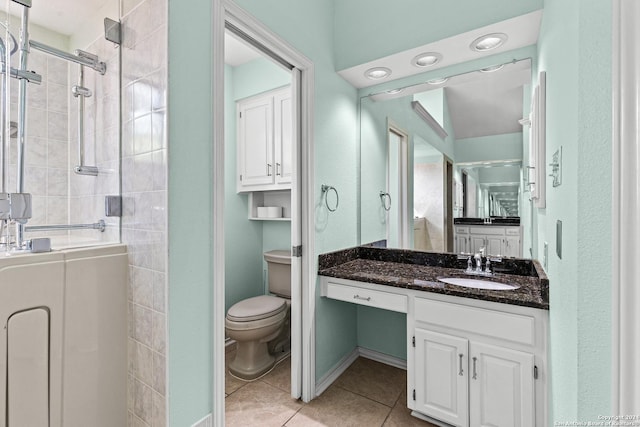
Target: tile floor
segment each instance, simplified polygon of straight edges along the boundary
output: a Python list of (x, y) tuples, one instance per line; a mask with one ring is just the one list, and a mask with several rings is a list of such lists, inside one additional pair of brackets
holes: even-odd
[[(306, 426), (372, 427), (376, 426), (413, 427), (436, 427), (431, 424), (411, 416), (406, 406), (406, 371), (364, 358), (360, 357), (320, 396), (306, 404), (290, 397), (290, 358), (283, 360), (273, 371), (262, 378), (253, 382), (246, 382), (237, 379), (226, 373), (226, 426), (295, 427)], [(227, 351), (227, 361), (234, 357), (234, 349)]]

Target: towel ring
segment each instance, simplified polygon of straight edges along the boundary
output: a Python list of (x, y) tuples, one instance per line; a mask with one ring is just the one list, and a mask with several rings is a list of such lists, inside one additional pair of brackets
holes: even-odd
[[(334, 212), (337, 210), (339, 203), (339, 196), (337, 190), (332, 186), (322, 184), (321, 189), (322, 193), (325, 197), (325, 204), (327, 208), (330, 212)], [(333, 209), (329, 206), (327, 194), (331, 189), (335, 193), (336, 199), (335, 207)]]
[(381, 200), (382, 205), (385, 211), (389, 211), (391, 208), (391, 197), (389, 193), (387, 192), (380, 191), (379, 196)]

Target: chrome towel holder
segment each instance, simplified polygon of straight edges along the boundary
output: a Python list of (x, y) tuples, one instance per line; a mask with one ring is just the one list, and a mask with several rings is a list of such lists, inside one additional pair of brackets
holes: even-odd
[(379, 196), (381, 200), (382, 206), (385, 211), (389, 211), (391, 208), (391, 197), (389, 193), (387, 192), (379, 191)]
[[(330, 212), (334, 212), (338, 209), (339, 203), (339, 196), (337, 191), (335, 187), (328, 185), (323, 184), (321, 187), (322, 196), (320, 197), (324, 196), (325, 200), (325, 204), (327, 208)], [(332, 190), (335, 194), (336, 200), (334, 208), (330, 208), (327, 195), (330, 190)]]

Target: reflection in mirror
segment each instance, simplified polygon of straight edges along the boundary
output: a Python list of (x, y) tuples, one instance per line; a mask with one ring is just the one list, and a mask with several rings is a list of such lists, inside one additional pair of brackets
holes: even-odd
[[(454, 236), (454, 224), (506, 223), (518, 226), (523, 196), (523, 146), (529, 137), (528, 128), (523, 128), (519, 121), (528, 115), (531, 74), (531, 60), (521, 60), (482, 70), (451, 76), (443, 82), (424, 83), (368, 96), (361, 98), (361, 201), (361, 244), (377, 242), (388, 247), (444, 252), (460, 251)], [(388, 194), (384, 199), (392, 202), (389, 210), (381, 200), (380, 193)], [(398, 134), (405, 135), (406, 150), (403, 155), (401, 139)], [(465, 248), (475, 247), (469, 243)], [(522, 253), (512, 249), (511, 253)]]

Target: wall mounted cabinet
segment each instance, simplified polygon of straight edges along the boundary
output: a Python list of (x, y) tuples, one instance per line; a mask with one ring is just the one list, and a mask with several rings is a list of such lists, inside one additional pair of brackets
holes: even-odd
[(244, 99), (237, 102), (237, 192), (280, 190), (291, 188), (293, 127), (292, 126), (291, 89), (286, 87)]

